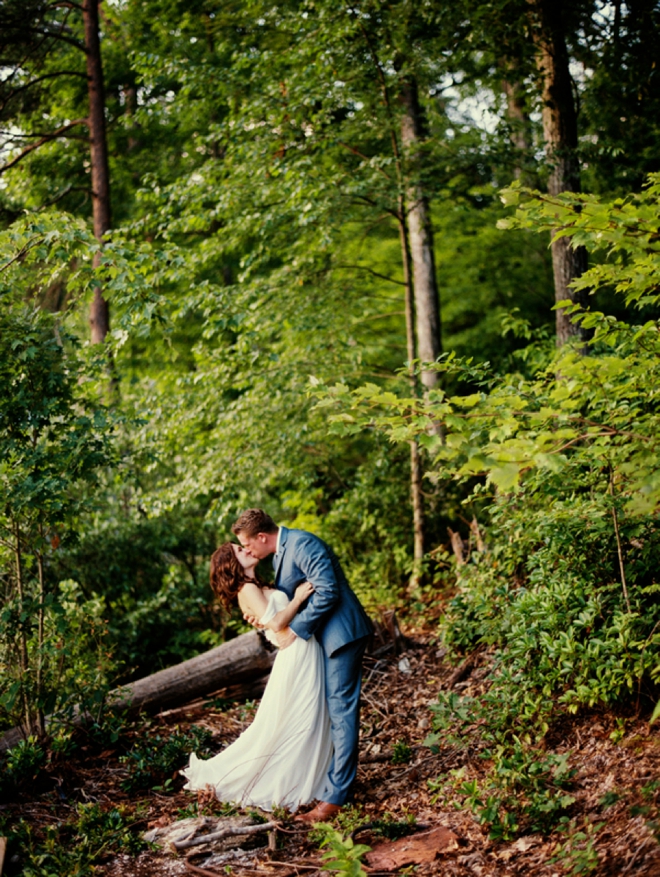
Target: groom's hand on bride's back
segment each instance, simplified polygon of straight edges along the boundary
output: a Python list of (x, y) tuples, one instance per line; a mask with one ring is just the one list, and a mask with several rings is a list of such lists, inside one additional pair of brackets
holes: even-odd
[(278, 647), (281, 651), (291, 645), (297, 638), (296, 634), (288, 626), (275, 634)]

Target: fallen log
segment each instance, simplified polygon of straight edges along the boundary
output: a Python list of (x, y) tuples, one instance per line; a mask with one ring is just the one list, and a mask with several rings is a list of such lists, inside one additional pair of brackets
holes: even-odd
[(111, 702), (127, 706), (131, 710), (145, 709), (150, 711), (193, 699), (226, 686), (249, 681), (269, 671), (275, 658), (275, 652), (268, 651), (258, 633), (254, 631), (242, 635), (200, 655), (117, 689), (111, 693)]
[[(108, 697), (108, 704), (133, 712), (140, 710), (152, 711), (191, 700), (224, 687), (253, 680), (270, 671), (276, 652), (269, 651), (257, 632), (253, 631), (242, 635), (193, 658), (113, 690)], [(0, 740), (0, 751), (9, 749), (29, 734), (23, 726), (9, 730)], [(85, 717), (79, 713), (74, 720), (74, 724), (81, 724)]]
[[(277, 651), (265, 646), (265, 639), (256, 631), (251, 631), (193, 658), (111, 691), (107, 701), (110, 706), (120, 707), (131, 713), (141, 709), (152, 712), (188, 702), (223, 688), (255, 682), (270, 671)], [(375, 656), (393, 648), (396, 655), (410, 643), (401, 632), (394, 612), (386, 612), (382, 625), (376, 625), (377, 637), (383, 645), (370, 653)], [(0, 739), (0, 752), (8, 749), (35, 732), (20, 726), (7, 731)], [(73, 724), (81, 724), (88, 717), (75, 710)], [(46, 725), (52, 724), (52, 717), (47, 717)]]

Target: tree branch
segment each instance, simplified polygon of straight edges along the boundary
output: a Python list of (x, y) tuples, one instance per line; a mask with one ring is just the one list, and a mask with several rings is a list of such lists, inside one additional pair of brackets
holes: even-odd
[(87, 119), (78, 119), (65, 125), (53, 132), (44, 136), (38, 141), (22, 150), (20, 154), (0, 168), (0, 176), (7, 170), (19, 163), (24, 157), (45, 143), (57, 138), (67, 131), (74, 127), (82, 124), (87, 125)]
[(211, 833), (187, 840), (178, 841), (173, 841), (173, 844), (177, 850), (185, 849), (203, 844), (217, 841), (230, 836), (238, 836), (251, 835), (279, 828), (279, 822), (268, 822), (262, 824), (247, 826), (238, 826), (234, 827), (230, 826)]
[[(26, 140), (42, 138), (48, 138), (53, 136), (54, 132), (43, 132), (19, 133), (0, 128), (0, 135), (7, 136), (8, 139), (1, 145), (6, 149), (9, 143), (22, 140)], [(57, 135), (61, 137), (65, 135)]]
[(375, 271), (369, 267), (356, 264), (338, 264), (337, 267), (347, 269), (357, 269), (366, 271), (376, 277), (398, 285), (407, 286), (404, 282), (395, 279)]
[[(347, 149), (359, 157), (368, 162), (370, 161), (369, 157), (365, 155), (356, 148), (342, 141), (338, 141), (339, 145)], [(376, 169), (388, 179), (388, 181), (392, 182), (392, 178), (383, 168), (377, 167)]]
[(48, 29), (33, 28), (32, 32), (39, 34), (47, 38), (53, 38), (67, 43), (84, 52), (86, 52), (84, 45), (74, 38), (66, 36), (60, 31), (59, 34)]
[(61, 76), (75, 76), (84, 78), (86, 81), (87, 77), (87, 74), (77, 71), (66, 71), (59, 71), (42, 75), (19, 87), (13, 90), (4, 101), (2, 105), (3, 110), (9, 102), (11, 100), (18, 94), (36, 84), (45, 80)]
[(78, 191), (84, 192), (89, 196), (93, 195), (91, 188), (83, 186), (76, 186), (69, 184), (62, 189), (59, 193), (49, 200), (44, 202), (38, 209), (42, 210), (46, 209), (59, 201), (71, 192)]
[(0, 273), (4, 272), (8, 268), (14, 263), (22, 258), (34, 246), (42, 242), (43, 238), (39, 236), (35, 236), (28, 241), (13, 258), (0, 267)]
[(57, 1), (48, 5), (49, 9), (61, 8), (76, 9), (83, 12), (83, 5), (73, 2), (73, 0), (55, 0)]

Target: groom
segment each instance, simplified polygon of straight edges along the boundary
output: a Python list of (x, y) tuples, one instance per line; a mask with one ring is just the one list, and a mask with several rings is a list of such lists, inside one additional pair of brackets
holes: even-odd
[(250, 509), (242, 513), (232, 528), (244, 548), (255, 557), (262, 559), (274, 553), (275, 586), (292, 598), (297, 586), (304, 581), (311, 581), (315, 590), (290, 624), (288, 639), (279, 643), (283, 649), (298, 636), (306, 640), (315, 635), (324, 652), (326, 697), (329, 712), (334, 752), (320, 803), (298, 819), (309, 824), (326, 821), (334, 816), (347, 801), (357, 769), (359, 723), (359, 706), (362, 659), (373, 626), (348, 583), (336, 557), (328, 545), (311, 533), (276, 525), (270, 516), (261, 509)]

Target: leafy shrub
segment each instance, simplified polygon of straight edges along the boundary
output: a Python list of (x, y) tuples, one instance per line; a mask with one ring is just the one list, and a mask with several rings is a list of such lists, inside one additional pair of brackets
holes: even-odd
[(129, 810), (120, 807), (103, 810), (99, 804), (78, 804), (75, 818), (68, 821), (46, 826), (42, 833), (23, 820), (12, 826), (5, 826), (3, 830), (8, 838), (9, 852), (15, 851), (19, 858), (23, 877), (90, 877), (95, 873), (94, 864), (109, 855), (121, 852), (135, 855), (146, 847), (140, 832), (132, 831), (133, 815)]
[(61, 576), (75, 575), (88, 595), (94, 595), (106, 604), (108, 617), (108, 646), (122, 672), (121, 683), (143, 676), (186, 659), (222, 641), (224, 631), (220, 614), (212, 608), (212, 593), (208, 584), (207, 561), (215, 544), (212, 529), (204, 520), (204, 510), (191, 503), (189, 508), (177, 510), (177, 516), (164, 513), (147, 519), (136, 507), (125, 508), (124, 496), (116, 496), (114, 483), (99, 492), (98, 501), (104, 503), (103, 514), (85, 528), (76, 544), (59, 554), (57, 570)]
[[(333, 416), (335, 432), (354, 434), (375, 426), (396, 442), (418, 439), (432, 462), (435, 480), (462, 481), (468, 493), (466, 500), (487, 523), (488, 551), (474, 552), (468, 563), (457, 568), (457, 591), (440, 628), (446, 642), (460, 651), (484, 642), (496, 648), (496, 662), (491, 689), (492, 720), (518, 734), (524, 725), (543, 733), (554, 696), (574, 711), (582, 704), (614, 703), (660, 682), (660, 587), (655, 560), (660, 540), (655, 512), (660, 502), (660, 338), (657, 319), (646, 319), (660, 308), (660, 175), (655, 175), (644, 193), (603, 205), (596, 197), (567, 194), (554, 199), (513, 188), (504, 193), (507, 203), (519, 203), (518, 214), (502, 225), (547, 232), (554, 229), (604, 256), (574, 286), (592, 291), (613, 290), (645, 318), (643, 325), (631, 325), (595, 310), (568, 309), (593, 334), (588, 356), (568, 345), (559, 351), (552, 362), (530, 378), (517, 373), (494, 375), (487, 366), (446, 356), (435, 365), (446, 384), (470, 386), (472, 391), (451, 396), (440, 388), (423, 400), (386, 393), (373, 383), (352, 391), (344, 384), (317, 389), (320, 407), (340, 410)], [(432, 424), (444, 423), (444, 436), (437, 436)]]
[(392, 755), (392, 764), (404, 764), (409, 763), (412, 757), (412, 749), (403, 739), (395, 742)]
[(167, 790), (173, 784), (172, 775), (175, 771), (184, 767), (191, 752), (207, 755), (211, 754), (209, 749), (212, 737), (211, 731), (192, 725), (188, 734), (172, 733), (166, 738), (156, 735), (142, 740), (119, 760), (127, 767), (128, 776), (122, 783), (122, 788), (128, 792), (161, 786)]
[(351, 877), (366, 877), (366, 873), (362, 867), (362, 858), (366, 852), (370, 852), (370, 847), (362, 844), (357, 844), (349, 837), (345, 837), (329, 825), (321, 824), (316, 828), (324, 835), (319, 846), (328, 848), (322, 855), (324, 870), (335, 872)]
[(80, 518), (88, 511), (89, 492), (102, 470), (115, 460), (111, 444), (112, 422), (98, 403), (86, 396), (82, 357), (77, 353), (75, 340), (56, 324), (52, 316), (22, 304), (0, 310), (0, 491), (4, 500), (0, 512), (2, 607), (0, 614), (0, 727), (22, 723), (28, 728), (45, 729), (45, 714), (66, 710), (72, 696), (99, 691), (102, 702), (108, 658), (99, 645), (100, 607), (82, 599), (71, 582), (60, 584), (52, 574), (52, 558), (62, 542), (73, 541)]
[(6, 753), (0, 756), (0, 794), (5, 795), (9, 794), (21, 785), (36, 778), (47, 761), (47, 753), (33, 735), (25, 739), (20, 741)]
[(565, 828), (569, 837), (562, 843), (557, 843), (549, 862), (561, 864), (566, 874), (572, 876), (591, 873), (597, 869), (599, 861), (598, 853), (595, 848), (595, 835), (605, 826), (603, 822), (594, 824), (586, 821), (583, 829), (577, 828), (575, 820), (571, 820)]
[[(588, 195), (545, 196), (515, 186), (503, 193), (505, 203), (518, 205), (517, 214), (499, 224), (504, 227), (556, 233), (596, 253), (593, 267), (574, 283), (574, 288), (621, 298), (637, 324), (566, 302), (562, 304), (591, 335), (587, 352), (567, 344), (547, 361), (534, 340), (528, 356), (518, 353), (525, 370), (498, 376), (486, 365), (445, 355), (435, 365), (442, 383), (423, 400), (396, 395), (371, 384), (352, 390), (345, 384), (316, 388), (320, 408), (333, 411), (334, 432), (353, 435), (375, 427), (395, 442), (417, 440), (425, 452), (435, 483), (459, 482), (465, 489), (465, 504), (480, 517), (485, 544), (456, 569), (456, 590), (441, 622), (441, 636), (457, 655), (484, 643), (495, 657), (486, 693), (470, 701), (441, 696), (429, 744), (439, 747), (447, 731), (457, 740), (471, 722), (478, 724), (479, 746), (489, 746), (494, 765), (487, 783), (465, 782), (462, 788), (469, 804), (496, 837), (510, 837), (521, 827), (545, 830), (559, 821), (570, 804), (564, 756), (538, 752), (532, 745), (546, 735), (553, 712), (653, 696), (660, 681), (660, 585), (656, 560), (660, 543), (657, 515), (660, 499), (660, 175), (653, 175), (645, 192), (608, 204)], [(532, 338), (531, 329), (512, 318), (505, 327)], [(587, 850), (585, 868), (594, 859)], [(432, 426), (443, 423), (442, 436)]]
[(86, 600), (77, 582), (65, 581), (59, 584), (55, 593), (47, 595), (44, 601), (41, 627), (21, 620), (20, 604), (24, 612), (34, 603), (25, 596), (22, 600), (10, 599), (0, 614), (0, 650), (4, 647), (9, 651), (21, 631), (25, 638), (27, 653), (40, 668), (40, 673), (7, 674), (0, 692), (0, 718), (7, 727), (19, 719), (21, 699), (25, 696), (55, 725), (67, 725), (78, 712), (87, 713), (100, 723), (116, 665), (107, 650), (107, 628), (104, 620), (105, 604), (97, 598)]
[(382, 818), (372, 821), (369, 826), (371, 831), (375, 834), (386, 838), (390, 840), (396, 840), (408, 835), (416, 829), (416, 817), (410, 813), (405, 821), (395, 820), (391, 813), (386, 812)]

